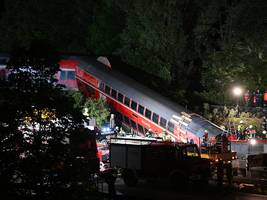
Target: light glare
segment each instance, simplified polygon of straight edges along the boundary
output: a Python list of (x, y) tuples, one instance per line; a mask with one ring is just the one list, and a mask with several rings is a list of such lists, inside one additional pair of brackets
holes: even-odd
[(234, 87), (233, 90), (234, 95), (236, 96), (240, 96), (242, 93), (243, 92), (241, 88), (239, 87)]
[(250, 142), (251, 145), (256, 145), (257, 141), (255, 139), (251, 139)]

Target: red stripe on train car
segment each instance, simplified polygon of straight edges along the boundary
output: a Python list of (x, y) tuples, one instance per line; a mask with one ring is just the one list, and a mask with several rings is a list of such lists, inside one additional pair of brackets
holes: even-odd
[(79, 68), (76, 68), (76, 75), (77, 77), (98, 88), (99, 80), (95, 77), (91, 75), (85, 71)]

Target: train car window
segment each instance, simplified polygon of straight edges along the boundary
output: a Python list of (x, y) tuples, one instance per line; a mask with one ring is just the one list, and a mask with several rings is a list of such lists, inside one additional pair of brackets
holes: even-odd
[(144, 129), (139, 123), (138, 125), (138, 131), (143, 134), (144, 134)]
[(146, 118), (151, 119), (151, 111), (147, 109), (145, 111), (145, 117), (148, 117)]
[(105, 85), (103, 82), (101, 82), (99, 87), (101, 91), (104, 91)]
[(134, 101), (132, 101), (131, 104), (131, 108), (136, 111), (137, 105), (138, 104)]
[(161, 117), (160, 120), (160, 126), (164, 128), (166, 128), (167, 120), (165, 118)]
[(168, 122), (168, 128), (167, 128), (170, 132), (174, 133), (174, 124), (170, 122)]
[(159, 115), (155, 113), (153, 113), (152, 117), (152, 121), (158, 124), (159, 119)]
[(113, 98), (117, 98), (117, 91), (113, 89), (111, 91), (111, 95)]
[(105, 93), (109, 95), (110, 95), (111, 88), (110, 87), (106, 85), (105, 88)]
[(138, 107), (138, 112), (143, 115), (144, 115), (144, 107), (140, 105)]
[(67, 79), (71, 80), (75, 80), (75, 71), (68, 71), (67, 74)]
[(130, 120), (132, 128), (135, 129), (137, 129), (137, 127), (136, 123), (132, 120)]
[(60, 73), (60, 80), (66, 80), (66, 71), (61, 70)]
[(128, 125), (130, 125), (130, 122), (128, 117), (124, 116), (124, 122)]
[(130, 105), (130, 99), (127, 97), (125, 97), (124, 100), (124, 104), (129, 107)]
[(118, 100), (121, 102), (123, 102), (123, 95), (120, 93), (118, 93)]

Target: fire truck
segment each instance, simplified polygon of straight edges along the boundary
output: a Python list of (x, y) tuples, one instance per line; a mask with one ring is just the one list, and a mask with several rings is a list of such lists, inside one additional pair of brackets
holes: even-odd
[(152, 138), (128, 137), (112, 137), (110, 140), (110, 166), (114, 169), (118, 169), (126, 185), (131, 186), (136, 186), (139, 177), (150, 178), (148, 177), (169, 178), (170, 182), (174, 185), (184, 186), (185, 184), (195, 180), (207, 182), (210, 176), (211, 169), (210, 168), (210, 160), (201, 157), (198, 146), (194, 144), (177, 143), (169, 141), (163, 141), (158, 139)]

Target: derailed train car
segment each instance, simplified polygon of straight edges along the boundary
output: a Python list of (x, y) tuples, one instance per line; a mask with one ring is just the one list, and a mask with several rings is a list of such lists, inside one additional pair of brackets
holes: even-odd
[(142, 135), (151, 130), (154, 134), (160, 134), (165, 133), (170, 136), (173, 141), (184, 142), (188, 142), (190, 141), (197, 144), (200, 144), (205, 130), (209, 132), (209, 137), (214, 137), (224, 132), (221, 128), (204, 118), (194, 113), (190, 113), (183, 107), (158, 94), (157, 92), (150, 89), (114, 69), (99, 62), (93, 57), (70, 56), (68, 57), (64, 57), (61, 62), (66, 66), (68, 65), (75, 69), (75, 73), (78, 87), (86, 97), (100, 98), (104, 98), (107, 102), (116, 112), (116, 117), (117, 121), (130, 128), (136, 132)]

